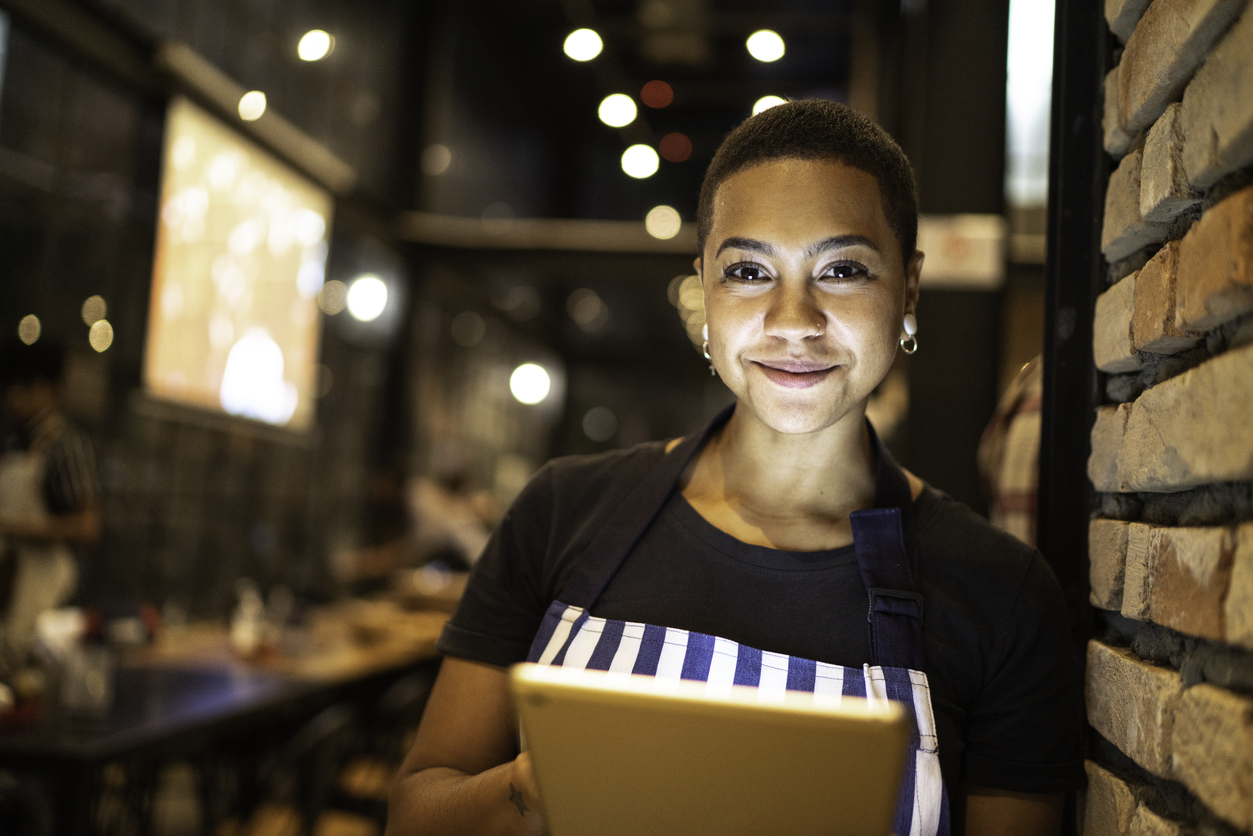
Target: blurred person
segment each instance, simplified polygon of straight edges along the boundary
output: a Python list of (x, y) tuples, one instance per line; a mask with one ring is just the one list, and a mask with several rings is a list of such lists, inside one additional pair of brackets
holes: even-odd
[(476, 562), (488, 543), (492, 527), (500, 516), (490, 492), (472, 489), (468, 471), (465, 467), (444, 468), (430, 476), (416, 477), (408, 485), (408, 500), (414, 525), (413, 531), (414, 545), (418, 564), (441, 562), (453, 571), (467, 571)]
[(9, 665), (21, 665), (28, 652), (35, 621), (41, 612), (67, 603), (75, 593), (79, 572), (75, 551), (96, 545), (101, 535), (100, 486), (94, 450), (89, 438), (58, 409), (57, 400), (65, 355), (60, 345), (46, 336), (29, 346), (14, 338), (0, 348), (0, 373), (4, 410), (10, 426), (0, 457), (0, 642)]
[[(497, 504), (488, 491), (472, 489), (467, 468), (458, 466), (453, 468), (437, 468), (433, 474), (411, 477), (402, 489), (397, 487), (403, 480), (398, 472), (388, 472), (376, 475), (372, 493), (377, 509), (373, 515), (376, 534), (383, 542), (378, 545), (346, 550), (337, 556), (335, 568), (337, 580), (364, 588), (390, 579), (397, 570), (429, 565), (444, 572), (466, 573), (486, 547), (493, 526), (500, 516)], [(396, 528), (404, 529), (397, 536)]]
[(868, 399), (889, 372), (897, 352), (918, 350), (916, 309), (923, 256), (916, 248), (917, 196), (910, 164), (894, 141), (874, 123), (843, 105), (816, 100), (784, 103), (751, 117), (727, 136), (706, 173), (698, 205), (698, 259), (708, 321), (705, 354), (737, 400), (698, 434), (593, 456), (555, 459), (539, 471), (499, 524), (439, 642), (445, 657), (416, 739), (392, 789), (388, 834), (543, 833), (546, 824), (529, 754), (520, 751), (506, 668), (519, 661), (732, 683), (712, 652), (734, 656), (734, 683), (758, 688), (766, 698), (838, 679), (845, 694), (901, 699), (918, 723), (894, 828), (901, 836), (1059, 834), (1064, 794), (1082, 785), (1083, 714), (1080, 670), (1070, 645), (1062, 589), (1041, 555), (896, 465), (865, 416)]
[(1037, 527), (1038, 463), (1040, 444), (1043, 379), (1043, 356), (1039, 355), (1026, 363), (1007, 388), (981, 438), (977, 453), (977, 461), (985, 496), (989, 506), (989, 519), (996, 526), (1032, 546), (1036, 545)]

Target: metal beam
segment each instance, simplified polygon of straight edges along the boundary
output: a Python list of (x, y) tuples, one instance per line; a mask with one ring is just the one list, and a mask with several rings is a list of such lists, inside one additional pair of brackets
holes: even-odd
[(663, 240), (651, 237), (642, 222), (559, 219), (480, 219), (410, 211), (399, 214), (394, 233), (400, 240), (434, 246), (474, 250), (520, 250), (621, 253), (696, 254), (696, 232), (694, 224), (685, 224), (675, 237)]

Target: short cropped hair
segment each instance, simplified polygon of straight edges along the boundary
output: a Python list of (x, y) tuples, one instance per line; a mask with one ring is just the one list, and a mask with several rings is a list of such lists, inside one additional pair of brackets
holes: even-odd
[(872, 175), (878, 183), (884, 215), (901, 248), (903, 263), (907, 264), (916, 248), (918, 205), (916, 184), (910, 163), (898, 144), (875, 122), (845, 105), (827, 100), (812, 99), (788, 102), (770, 108), (744, 121), (727, 135), (708, 167), (700, 192), (697, 213), (698, 245), (702, 254), (711, 228), (714, 198), (719, 187), (731, 176), (757, 164), (780, 159), (827, 160), (839, 162)]
[(46, 382), (54, 385), (60, 382), (64, 366), (64, 349), (58, 341), (51, 337), (43, 337), (29, 346), (14, 336), (0, 345), (0, 387), (6, 388), (12, 384), (30, 385), (36, 382)]

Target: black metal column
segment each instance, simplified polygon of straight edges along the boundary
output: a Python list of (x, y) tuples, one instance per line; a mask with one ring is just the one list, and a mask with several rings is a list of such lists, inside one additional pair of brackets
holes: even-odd
[(1109, 168), (1102, 150), (1102, 86), (1109, 47), (1107, 30), (1101, 14), (1102, 5), (1088, 0), (1058, 0), (1056, 17), (1047, 260), (1044, 385), (1040, 462), (1038, 544), (1064, 587), (1072, 616), (1072, 628), (1076, 642), (1084, 642), (1089, 634), (1087, 532), (1093, 493), (1085, 474), (1098, 387), (1092, 349), (1094, 304), (1102, 286), (1103, 263), (1099, 246), (1105, 187)]

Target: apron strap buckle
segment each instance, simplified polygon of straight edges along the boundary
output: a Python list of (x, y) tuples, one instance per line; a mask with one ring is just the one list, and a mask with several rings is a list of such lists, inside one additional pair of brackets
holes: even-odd
[(923, 599), (921, 594), (911, 591), (878, 587), (873, 587), (868, 590), (869, 602), (868, 621), (874, 622), (875, 613), (884, 613), (903, 616), (916, 619), (921, 627), (923, 619)]

